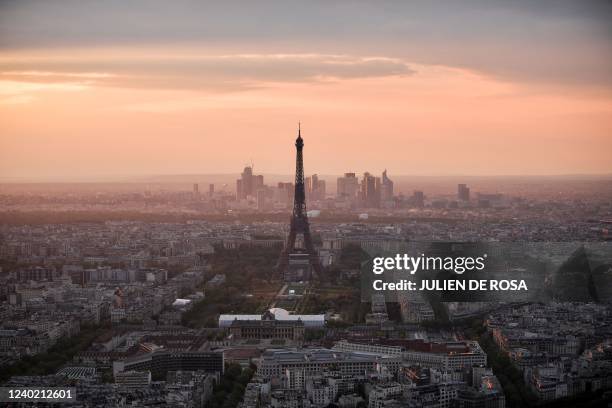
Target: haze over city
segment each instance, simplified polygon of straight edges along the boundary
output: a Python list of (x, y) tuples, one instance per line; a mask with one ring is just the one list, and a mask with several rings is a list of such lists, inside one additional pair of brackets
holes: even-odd
[(612, 408), (612, 1), (543, 0), (336, 1), (0, 0), (0, 405), (95, 408), (136, 407), (209, 408)]
[(388, 3), (380, 4), (265, 2), (248, 8), (234, 2), (214, 4), (163, 2), (14, 2), (0, 3), (0, 176), (3, 181), (97, 181), (166, 174), (238, 173), (252, 159), (261, 174), (290, 174), (294, 166), (291, 152), (298, 121), (302, 122), (308, 173), (339, 175), (347, 171), (380, 171), (387, 167), (392, 174), (433, 175), (506, 175), (611, 174), (612, 141), (612, 50), (610, 45), (612, 6), (605, 2), (482, 2), (419, 4)]

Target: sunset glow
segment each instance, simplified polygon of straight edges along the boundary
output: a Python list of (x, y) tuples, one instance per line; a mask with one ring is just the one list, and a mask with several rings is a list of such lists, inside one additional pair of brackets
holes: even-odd
[[(540, 174), (607, 173), (612, 172), (612, 101), (609, 82), (599, 83), (501, 74), (477, 61), (491, 51), (483, 40), (465, 50), (474, 54), (474, 64), (453, 63), (453, 52), (437, 50), (438, 44), (423, 52), (417, 42), (377, 47), (345, 43), (296, 40), (295, 47), (270, 41), (259, 44), (209, 41), (203, 36), (198, 44), (184, 42), (166, 43), (152, 39), (136, 43), (85, 44), (44, 47), (34, 41), (28, 46), (4, 46), (0, 59), (0, 113), (1, 147), (0, 174), (4, 179), (45, 180), (80, 179), (162, 174), (235, 172), (248, 160), (255, 160), (260, 172), (285, 174), (291, 171), (291, 157), (284, 154), (291, 145), (297, 122), (302, 120), (312, 171), (336, 175), (349, 169), (357, 171), (391, 166), (395, 174)], [(456, 52), (462, 48), (448, 39)], [(13, 34), (7, 26), (2, 34)], [(522, 61), (528, 71), (530, 61)], [(534, 72), (541, 67), (534, 61)]]

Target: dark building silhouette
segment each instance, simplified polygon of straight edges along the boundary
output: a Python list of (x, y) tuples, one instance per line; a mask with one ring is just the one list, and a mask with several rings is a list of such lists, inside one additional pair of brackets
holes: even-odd
[(413, 203), (414, 206), (418, 208), (423, 208), (424, 206), (425, 199), (423, 191), (414, 191), (412, 199)]
[(361, 195), (364, 208), (378, 208), (380, 203), (380, 179), (375, 177), (368, 172), (365, 172), (361, 183)]
[(321, 200), (325, 199), (326, 191), (326, 185), (324, 180), (320, 180), (317, 174), (313, 174), (312, 176), (305, 179), (305, 187), (306, 197), (310, 200)]
[(246, 166), (241, 174), (241, 178), (237, 180), (236, 185), (236, 198), (239, 200), (244, 199), (250, 196), (256, 197), (257, 191), (264, 187), (264, 180), (263, 175), (253, 175), (253, 166)]
[(393, 200), (394, 189), (394, 185), (392, 180), (387, 176), (387, 170), (385, 169), (382, 174), (382, 181), (380, 194), (382, 202), (383, 201), (389, 201)]
[[(309, 267), (316, 273), (321, 272), (321, 267), (319, 259), (313, 245), (307, 215), (305, 199), (305, 190), (303, 160), (303, 148), (304, 144), (301, 135), (301, 129), (298, 127), (298, 136), (295, 143), (296, 149), (296, 168), (295, 179), (294, 202), (289, 234), (287, 240), (286, 246), (281, 254), (278, 265), (279, 270), (284, 273), (286, 280), (309, 280), (310, 276), (310, 270), (305, 270), (301, 267), (301, 278), (290, 272), (295, 269), (291, 264), (296, 263), (302, 264), (306, 254), (309, 262)], [(298, 233), (303, 237), (303, 247), (296, 247), (296, 240)]]
[(345, 173), (344, 176), (337, 179), (337, 197), (342, 198), (355, 199), (359, 190), (359, 183), (358, 179), (354, 173)]
[(470, 199), (470, 191), (469, 187), (465, 184), (458, 184), (458, 191), (457, 196), (459, 200), (464, 201), (469, 201)]
[(277, 185), (277, 192), (276, 201), (283, 204), (288, 205), (292, 202), (292, 197), (294, 194), (294, 187), (293, 183), (289, 183), (279, 182)]

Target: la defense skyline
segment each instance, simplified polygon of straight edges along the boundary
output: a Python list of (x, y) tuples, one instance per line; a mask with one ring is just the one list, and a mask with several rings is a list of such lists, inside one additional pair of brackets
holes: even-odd
[[(302, 152), (304, 144), (301, 134), (301, 122), (298, 122), (298, 135), (296, 142), (297, 155), (296, 160), (295, 183), (279, 181), (275, 190), (272, 194), (264, 181), (264, 175), (254, 173), (254, 164), (246, 165), (235, 184), (236, 200), (246, 200), (253, 197), (259, 203), (267, 199), (273, 199), (290, 204), (293, 199), (294, 214), (299, 213), (299, 208), (297, 212), (294, 205), (302, 205), (305, 213), (305, 198), (315, 201), (325, 200), (328, 195), (327, 182), (315, 172), (309, 176), (305, 176)], [(363, 172), (363, 177), (360, 181), (357, 172), (346, 172), (336, 179), (335, 194), (337, 198), (348, 200), (360, 200), (365, 207), (380, 207), (381, 203), (393, 201), (394, 195), (394, 184), (384, 168), (380, 178), (367, 171)], [(194, 194), (199, 186), (194, 183)]]

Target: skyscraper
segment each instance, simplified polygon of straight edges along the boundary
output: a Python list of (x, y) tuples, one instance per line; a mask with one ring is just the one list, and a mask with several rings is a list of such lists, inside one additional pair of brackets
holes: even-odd
[(380, 195), (382, 201), (390, 201), (393, 199), (394, 189), (393, 181), (387, 177), (387, 170), (385, 169), (382, 174), (382, 179)]
[(252, 196), (253, 194), (253, 178), (252, 167), (246, 166), (248, 167), (245, 167), (241, 175), (242, 183), (243, 197), (240, 198), (245, 198), (248, 196)]
[(342, 176), (337, 179), (337, 197), (340, 198), (354, 199), (359, 191), (359, 183), (358, 179), (354, 173), (345, 173), (343, 178)]
[(414, 206), (418, 208), (423, 208), (425, 199), (423, 191), (414, 191), (414, 193), (412, 199)]
[(279, 182), (277, 185), (276, 195), (275, 200), (280, 203), (287, 205), (291, 203), (292, 196), (294, 192), (294, 187), (293, 183), (289, 183)]
[(258, 210), (262, 210), (266, 209), (266, 190), (262, 189), (258, 189), (256, 194), (257, 202), (257, 206)]
[(458, 184), (458, 191), (457, 196), (459, 200), (464, 201), (469, 201), (470, 199), (470, 191), (469, 186), (468, 188), (466, 184)]
[(263, 175), (253, 175), (252, 178), (252, 195), (256, 195), (258, 190), (264, 187), (264, 179)]
[(313, 174), (312, 176), (306, 177), (305, 182), (306, 194), (306, 198), (314, 201), (321, 200), (325, 199), (325, 180), (320, 180), (317, 174)]
[(236, 185), (236, 196), (238, 200), (245, 199), (249, 196), (255, 197), (258, 190), (264, 186), (264, 180), (263, 175), (254, 175), (253, 170), (251, 166), (246, 166), (241, 174), (241, 178), (237, 180)]
[(245, 196), (243, 192), (243, 186), (242, 179), (237, 179), (236, 184), (236, 199), (239, 200), (240, 200), (246, 197)]
[(194, 183), (193, 186), (193, 191), (192, 193), (193, 199), (198, 200), (200, 199), (200, 195), (199, 186), (197, 183)]
[(380, 180), (375, 177), (368, 172), (365, 172), (362, 180), (361, 187), (361, 194), (362, 202), (365, 208), (378, 208), (380, 201), (379, 189), (380, 185)]
[(320, 200), (325, 200), (326, 196), (326, 184), (325, 180), (318, 180), (317, 189), (317, 199)]

